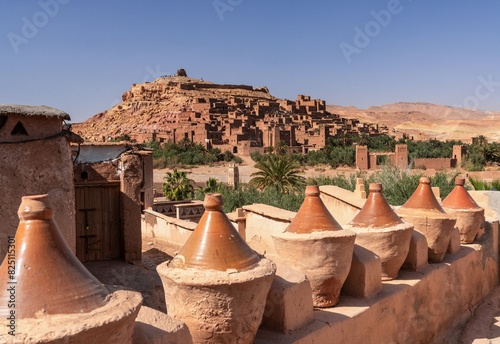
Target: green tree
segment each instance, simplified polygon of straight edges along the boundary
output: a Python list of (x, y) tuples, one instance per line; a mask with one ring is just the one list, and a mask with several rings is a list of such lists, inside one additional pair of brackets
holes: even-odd
[(193, 183), (194, 185), (194, 181), (188, 178), (186, 171), (179, 171), (175, 169), (171, 172), (167, 172), (164, 178), (165, 182), (162, 189), (165, 196), (168, 200), (174, 201), (187, 199), (191, 198), (194, 190)]
[(286, 156), (280, 156), (271, 154), (267, 160), (258, 162), (255, 166), (259, 171), (251, 174), (252, 178), (250, 181), (250, 185), (255, 187), (260, 190), (264, 190), (270, 187), (274, 187), (277, 192), (288, 194), (305, 185), (305, 178), (299, 175), (300, 171), (299, 169), (300, 165)]

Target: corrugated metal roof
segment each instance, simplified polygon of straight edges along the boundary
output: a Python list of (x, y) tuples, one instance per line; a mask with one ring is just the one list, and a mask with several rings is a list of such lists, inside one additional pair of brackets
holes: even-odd
[(131, 149), (128, 145), (87, 145), (81, 145), (79, 154), (76, 163), (80, 164), (101, 162), (106, 161), (115, 160), (122, 154), (127, 151)]

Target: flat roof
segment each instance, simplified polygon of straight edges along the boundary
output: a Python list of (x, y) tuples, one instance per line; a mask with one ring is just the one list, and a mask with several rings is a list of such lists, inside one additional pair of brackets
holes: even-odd
[(37, 106), (28, 105), (6, 104), (0, 104), (0, 114), (14, 114), (28, 116), (35, 116), (54, 117), (59, 118), (65, 120), (71, 120), (69, 114), (55, 108), (43, 105)]

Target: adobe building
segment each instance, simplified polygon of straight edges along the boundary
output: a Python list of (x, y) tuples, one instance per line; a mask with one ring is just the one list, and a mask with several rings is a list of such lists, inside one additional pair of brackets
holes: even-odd
[(397, 144), (395, 147), (395, 152), (377, 152), (369, 153), (367, 146), (356, 146), (356, 168), (363, 170), (374, 169), (380, 168), (378, 157), (388, 157), (388, 162), (390, 166), (394, 166), (400, 168), (408, 168), (408, 150), (406, 144)]
[[(259, 148), (276, 147), (283, 141), (296, 152), (306, 152), (325, 148), (328, 137), (340, 137), (346, 134), (357, 136), (362, 133), (373, 135), (387, 132), (387, 128), (379, 130), (379, 126), (361, 123), (356, 119), (347, 119), (326, 111), (326, 101), (319, 99), (313, 99), (309, 96), (298, 95), (296, 101), (286, 100), (266, 100), (235, 97), (221, 98), (195, 98), (190, 107), (181, 111), (167, 113), (155, 123), (154, 128), (147, 128), (141, 131), (129, 133), (132, 140), (142, 143), (152, 140), (162, 143), (168, 141), (175, 143), (185, 139), (192, 142), (233, 152), (248, 155)], [(218, 87), (229, 89), (251, 89), (251, 86), (240, 85), (186, 84), (179, 83), (179, 87), (183, 89), (211, 88)], [(157, 92), (157, 85), (150, 90), (151, 97), (145, 95), (146, 90), (141, 90), (144, 86), (133, 86), (132, 93), (127, 92), (124, 96), (125, 101), (136, 91), (138, 97), (153, 99)], [(134, 114), (140, 115), (143, 106), (139, 101), (134, 107)]]
[(141, 260), (141, 220), (142, 210), (153, 207), (153, 166), (152, 151), (143, 149), (140, 145), (129, 145), (121, 143), (115, 144), (92, 144), (73, 147), (75, 156), (74, 176), (76, 219), (76, 255), (82, 262), (119, 259), (124, 259), (129, 262)]
[(73, 163), (70, 148), (70, 141), (77, 141), (82, 140), (70, 131), (68, 127), (64, 125), (64, 120), (70, 120), (70, 115), (60, 110), (46, 106), (8, 105), (1, 104), (0, 109), (0, 189), (2, 193), (2, 201), (0, 205), (0, 256), (3, 257), (6, 253), (7, 236), (14, 236), (18, 223), (17, 209), (19, 205), (18, 201), (24, 195), (49, 194), (56, 209), (55, 219), (59, 224), (64, 238), (74, 253), (76, 249), (75, 212), (75, 194), (73, 184)]

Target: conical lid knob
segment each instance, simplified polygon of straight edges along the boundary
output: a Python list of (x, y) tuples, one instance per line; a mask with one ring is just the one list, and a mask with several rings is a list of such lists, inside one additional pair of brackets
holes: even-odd
[(236, 230), (222, 210), (223, 201), (220, 194), (206, 194), (204, 202), (205, 211), (194, 231), (189, 238), (178, 254), (171, 262), (168, 266), (179, 268), (189, 268), (210, 269), (224, 271), (229, 269), (244, 270), (252, 268), (260, 261), (260, 257), (251, 249)]
[(319, 186), (306, 186), (305, 198), (295, 217), (286, 229), (287, 232), (304, 234), (319, 231), (333, 231), (342, 230), (342, 228), (338, 222), (333, 217), (325, 206), (320, 197)]
[(445, 213), (435, 196), (431, 188), (430, 183), (430, 179), (426, 177), (421, 177), (417, 188), (413, 194), (401, 208), (406, 209), (419, 209), (424, 210), (435, 211)]
[(403, 223), (399, 216), (395, 213), (386, 200), (382, 193), (382, 184), (378, 183), (371, 183), (369, 187), (369, 195), (363, 207), (351, 222), (350, 224), (356, 227), (367, 228), (384, 228)]
[[(88, 312), (104, 306), (106, 297), (109, 293), (105, 287), (86, 269), (69, 248), (53, 219), (53, 211), (50, 206), (47, 195), (24, 196), (18, 212), (20, 221), (15, 238), (9, 239), (9, 250), (0, 268), (0, 303), (7, 306), (11, 290), (15, 290), (15, 309), (17, 318), (33, 318), (38, 315), (45, 314), (64, 314)], [(15, 271), (14, 275), (10, 275), (10, 271)]]
[(442, 205), (447, 208), (456, 209), (479, 209), (480, 207), (474, 200), (467, 191), (464, 186), (465, 182), (464, 178), (457, 177), (455, 180), (455, 187), (447, 197), (442, 201)]

